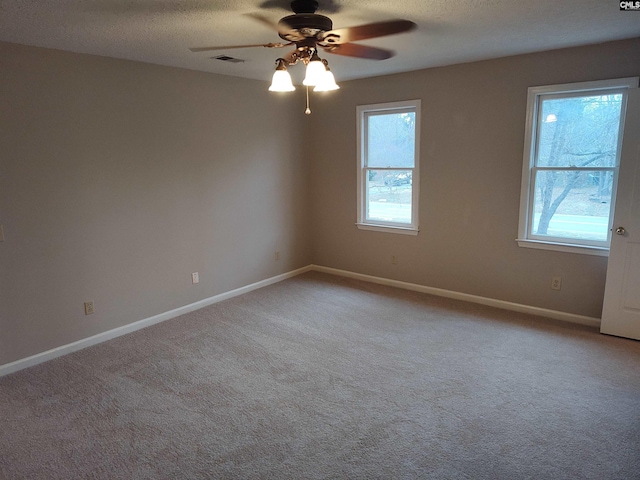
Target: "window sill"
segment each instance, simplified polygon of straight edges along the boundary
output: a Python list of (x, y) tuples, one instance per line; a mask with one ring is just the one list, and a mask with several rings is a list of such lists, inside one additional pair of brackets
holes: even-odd
[(609, 256), (609, 249), (604, 247), (580, 245), (566, 243), (548, 242), (538, 240), (520, 239), (515, 239), (520, 247), (557, 251), (571, 253), (583, 254), (599, 256)]
[(362, 223), (355, 223), (359, 230), (366, 230), (382, 232), (417, 236), (420, 230), (408, 227), (388, 226), (379, 225)]

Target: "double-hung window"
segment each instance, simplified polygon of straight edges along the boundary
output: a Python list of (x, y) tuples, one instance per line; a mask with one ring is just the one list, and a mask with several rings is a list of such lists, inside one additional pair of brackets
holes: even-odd
[(358, 143), (358, 228), (417, 235), (418, 230), (419, 156), (420, 109), (420, 100), (357, 106)]
[(518, 242), (520, 246), (604, 255), (608, 254), (610, 241), (627, 94), (628, 88), (638, 87), (638, 78), (622, 79), (528, 88), (528, 96)]

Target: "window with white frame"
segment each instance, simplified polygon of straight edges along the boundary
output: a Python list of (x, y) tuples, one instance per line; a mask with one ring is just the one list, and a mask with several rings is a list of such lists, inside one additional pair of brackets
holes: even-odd
[(420, 100), (407, 101), (363, 106), (357, 106), (358, 144), (358, 228), (416, 235), (418, 230), (419, 158)]
[(628, 89), (638, 87), (638, 78), (631, 78), (528, 88), (526, 128), (518, 242), (519, 246), (602, 255), (607, 255), (610, 242), (624, 119)]

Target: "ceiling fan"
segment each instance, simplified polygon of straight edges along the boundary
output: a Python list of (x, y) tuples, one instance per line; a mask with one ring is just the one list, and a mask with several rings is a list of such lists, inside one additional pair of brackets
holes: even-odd
[[(285, 92), (295, 90), (286, 67), (302, 62), (306, 65), (306, 74), (302, 85), (315, 87), (313, 91), (327, 91), (339, 88), (328, 66), (328, 62), (317, 55), (320, 48), (325, 52), (339, 55), (376, 60), (384, 60), (396, 55), (392, 50), (357, 44), (352, 42), (406, 32), (415, 28), (416, 24), (407, 20), (392, 20), (333, 30), (333, 22), (329, 17), (315, 13), (319, 6), (317, 0), (293, 0), (290, 5), (294, 14), (283, 17), (276, 25), (266, 17), (259, 14), (251, 14), (250, 17), (276, 30), (281, 39), (287, 41), (262, 44), (202, 47), (189, 48), (193, 52), (201, 52), (253, 47), (280, 48), (295, 45), (294, 50), (276, 60), (276, 69), (269, 91)], [(310, 114), (307, 89), (307, 108), (305, 113)]]

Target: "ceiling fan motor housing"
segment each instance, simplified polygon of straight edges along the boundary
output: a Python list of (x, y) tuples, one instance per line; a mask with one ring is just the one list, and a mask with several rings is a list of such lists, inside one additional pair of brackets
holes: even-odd
[(331, 19), (322, 15), (310, 13), (300, 13), (282, 18), (279, 23), (287, 32), (280, 33), (280, 37), (289, 41), (295, 41), (300, 38), (313, 38), (318, 36), (318, 34), (333, 30), (333, 25)]

